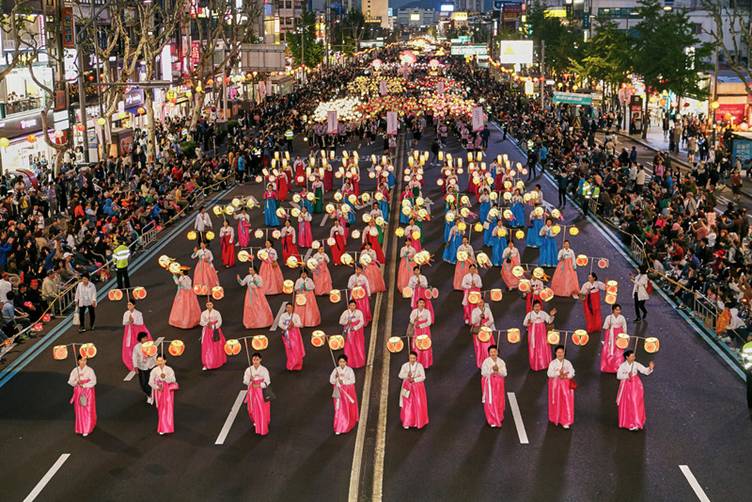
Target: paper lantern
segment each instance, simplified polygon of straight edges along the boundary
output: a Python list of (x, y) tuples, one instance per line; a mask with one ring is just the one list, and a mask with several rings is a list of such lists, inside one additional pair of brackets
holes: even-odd
[(158, 260), (160, 267), (167, 269), (170, 263), (173, 261), (169, 256), (165, 255), (161, 255)]
[(414, 230), (411, 234), (411, 238), (414, 240), (419, 240), (421, 237), (421, 232), (418, 230)]
[(571, 237), (572, 236), (576, 236), (579, 234), (579, 230), (577, 227), (571, 226), (568, 231)]
[(158, 348), (154, 341), (148, 340), (150, 341), (143, 342), (141, 346), (141, 350), (143, 355), (148, 358), (156, 356), (158, 352)]
[(558, 225), (553, 225), (551, 228), (551, 233), (553, 236), (557, 236), (561, 232), (561, 228), (560, 225), (556, 224)]
[(260, 239), (263, 238), (265, 233), (264, 232), (262, 229), (258, 229), (254, 232), (254, 236), (256, 239)]
[(223, 213), (223, 208), (220, 206), (215, 206), (212, 208), (212, 212), (216, 215), (214, 216), (221, 216)]
[(402, 289), (402, 294), (403, 298), (412, 298), (413, 293), (413, 289), (411, 287), (407, 286)]
[(333, 335), (329, 337), (328, 342), (329, 348), (334, 351), (343, 349), (345, 345), (345, 338), (341, 335)]
[(289, 256), (286, 261), (286, 265), (290, 268), (296, 268), (299, 264), (298, 258), (295, 256)]
[(479, 222), (476, 222), (473, 227), (473, 230), (478, 233), (483, 231), (483, 224)]
[(209, 294), (209, 289), (208, 285), (202, 284), (195, 284), (193, 288), (195, 293), (200, 296), (208, 296)]
[(195, 241), (197, 239), (198, 235), (196, 231), (192, 230), (187, 233), (187, 239), (191, 241)]
[(242, 348), (240, 343), (238, 339), (227, 339), (224, 345), (224, 351), (226, 355), (230, 356), (234, 356), (239, 354)]
[[(317, 250), (321, 247), (321, 245), (320, 241), (316, 240), (317, 241), (313, 241), (311, 245), (312, 249)], [(335, 242), (336, 244), (336, 241)]]
[(53, 359), (56, 360), (65, 360), (68, 356), (68, 349), (66, 345), (58, 345), (53, 347)]
[(44, 313), (42, 317), (42, 322), (46, 323), (51, 321), (52, 317), (50, 313)]
[(619, 333), (616, 338), (616, 339), (615, 343), (618, 348), (623, 350), (628, 348), (630, 342), (630, 338), (628, 334), (624, 333)]
[(587, 256), (583, 254), (579, 254), (581, 255), (577, 255), (575, 262), (577, 266), (582, 267), (587, 266), (589, 260), (588, 256)]
[(512, 268), (512, 273), (514, 277), (519, 278), (523, 276), (524, 274), (524, 269), (521, 265), (517, 265)]
[(348, 253), (344, 253), (340, 256), (340, 260), (344, 265), (349, 266), (353, 264), (354, 260), (352, 256)]
[(183, 354), (185, 350), (185, 346), (183, 340), (172, 340), (168, 347), (168, 351), (171, 356), (178, 357)]
[(536, 279), (541, 279), (544, 277), (545, 273), (543, 268), (541, 267), (535, 267), (532, 274)]
[(418, 335), (415, 339), (415, 347), (423, 351), (431, 349), (432, 343), (431, 339), (428, 335), (422, 334), (424, 335)]
[(142, 300), (146, 298), (147, 294), (147, 290), (143, 287), (138, 286), (140, 287), (135, 287), (132, 291), (132, 295), (134, 299), (138, 300)]
[(458, 261), (460, 262), (464, 262), (468, 260), (469, 256), (468, 252), (463, 250), (458, 250), (456, 256)]
[(298, 306), (305, 306), (307, 302), (307, 297), (303, 294), (296, 294), (295, 297), (295, 304)]
[(362, 287), (360, 286), (356, 286), (352, 289), (351, 294), (352, 298), (356, 300), (360, 300), (365, 298), (367, 294), (366, 290)]
[(659, 351), (660, 347), (660, 343), (658, 338), (654, 337), (647, 337), (644, 341), (644, 348), (647, 353), (655, 353)]
[(321, 330), (316, 330), (311, 333), (311, 344), (315, 347), (322, 347), (326, 342), (326, 337), (325, 333)]
[(117, 289), (113, 289), (108, 292), (108, 299), (111, 301), (118, 301), (122, 300), (123, 296), (123, 294), (122, 290)]
[(405, 230), (401, 227), (399, 227), (395, 229), (395, 234), (398, 238), (402, 238), (405, 234)]
[(251, 345), (254, 350), (258, 351), (262, 351), (268, 348), (269, 342), (267, 336), (263, 335), (254, 335), (251, 340)]
[(559, 219), (561, 218), (561, 214), (559, 210), (555, 208), (551, 211), (551, 217), (554, 219)]
[(482, 294), (478, 291), (472, 291), (468, 293), (468, 303), (474, 305), (478, 304), (481, 300), (482, 298)]
[(478, 340), (481, 342), (485, 343), (490, 341), (492, 337), (492, 329), (486, 326), (481, 326), (477, 335)]
[(142, 115), (146, 113), (146, 109), (144, 107), (141, 107), (137, 108), (137, 113), (140, 115)]
[[(183, 268), (180, 264), (179, 262), (172, 262), (168, 267), (169, 272), (173, 274), (178, 274)], [(186, 270), (190, 267), (185, 267)]]
[[(355, 229), (351, 232), (351, 234), (352, 238), (356, 240), (361, 238), (361, 233), (359, 230)], [(378, 235), (378, 230), (377, 233)]]
[(554, 291), (550, 288), (544, 288), (540, 293), (540, 298), (545, 302), (552, 300), (554, 296)]
[(521, 338), (520, 334), (520, 330), (517, 328), (511, 328), (507, 330), (507, 341), (510, 343), (515, 344), (520, 342)]
[(214, 239), (215, 237), (215, 235), (213, 231), (207, 231), (205, 234), (206, 239), (210, 241)]
[(402, 351), (404, 347), (404, 342), (401, 337), (393, 336), (388, 339), (387, 344), (387, 349), (392, 353), (398, 353)]
[(558, 345), (560, 342), (561, 337), (560, 336), (560, 332), (557, 330), (549, 330), (547, 334), (547, 342), (551, 345)]
[(249, 261), (251, 257), (248, 251), (244, 250), (241, 250), (238, 254), (238, 259), (239, 261), (244, 263)]
[(608, 267), (609, 265), (609, 260), (605, 258), (602, 258), (598, 260), (597, 264), (600, 269), (604, 269)]
[(530, 281), (526, 279), (521, 279), (519, 282), (518, 287), (519, 291), (523, 293), (526, 293), (530, 291), (531, 287)]
[(579, 330), (575, 330), (572, 336), (572, 341), (575, 345), (579, 346), (583, 346), (587, 344), (589, 340), (589, 335), (586, 330), (582, 329), (577, 329)]
[(484, 267), (488, 267), (491, 263), (490, 259), (488, 256), (485, 252), (479, 252), (476, 256), (476, 260), (479, 266)]
[(457, 225), (458, 230), (463, 233), (464, 233), (467, 227), (466, 223), (464, 222), (459, 222)]
[(10, 145), (10, 141), (8, 138), (2, 137), (4, 138), (0, 138), (0, 148), (6, 148)]
[(292, 293), (294, 289), (294, 283), (292, 280), (288, 279), (283, 281), (283, 285), (282, 289), (284, 294), (292, 294)]
[(490, 297), (491, 301), (496, 302), (498, 302), (502, 300), (503, 296), (502, 290), (499, 288), (494, 288), (490, 290)]
[(220, 300), (224, 298), (224, 291), (222, 287), (220, 286), (216, 286), (211, 288), (211, 295), (214, 300)]

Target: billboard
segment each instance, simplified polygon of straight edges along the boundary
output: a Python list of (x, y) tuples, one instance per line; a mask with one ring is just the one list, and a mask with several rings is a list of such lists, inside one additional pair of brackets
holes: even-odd
[(592, 95), (590, 94), (566, 92), (554, 92), (552, 102), (555, 104), (563, 104), (584, 105), (588, 106), (592, 105)]
[(454, 4), (442, 4), (440, 7), (440, 12), (453, 12), (454, 10)]
[(479, 56), (488, 55), (488, 45), (452, 45), (451, 50), (451, 56)]
[(529, 40), (504, 40), (500, 42), (500, 63), (505, 64), (532, 64), (533, 60), (533, 41)]

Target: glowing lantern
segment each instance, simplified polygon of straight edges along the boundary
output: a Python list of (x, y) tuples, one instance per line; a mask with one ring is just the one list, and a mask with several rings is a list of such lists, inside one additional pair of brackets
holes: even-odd
[(210, 241), (214, 239), (215, 237), (215, 235), (213, 231), (207, 231), (205, 235), (206, 239)]
[(468, 302), (473, 305), (477, 304), (481, 301), (482, 297), (481, 293), (478, 291), (472, 291), (468, 293)]
[(606, 304), (613, 305), (616, 303), (617, 299), (617, 295), (612, 293), (607, 293), (604, 300)]
[(334, 335), (329, 337), (328, 342), (329, 348), (334, 351), (343, 349), (345, 345), (345, 338), (341, 335)]
[(532, 275), (537, 279), (541, 279), (544, 277), (545, 273), (542, 267), (535, 267)]
[(404, 341), (399, 337), (393, 336), (388, 339), (387, 344), (387, 349), (392, 353), (397, 353), (402, 351), (404, 347)]
[(606, 289), (607, 293), (616, 294), (618, 290), (618, 282), (614, 280), (608, 280), (606, 284)]
[(597, 264), (600, 269), (604, 269), (608, 267), (609, 265), (609, 260), (605, 258), (602, 258), (598, 260)]
[(618, 348), (623, 350), (627, 348), (628, 347), (630, 342), (630, 338), (628, 334), (624, 333), (619, 333), (617, 336), (615, 343)]
[(200, 296), (204, 296), (209, 294), (209, 289), (208, 285), (199, 284), (195, 284), (193, 288), (195, 294), (196, 294)]
[(181, 340), (172, 340), (168, 347), (168, 351), (171, 356), (178, 357), (184, 353), (185, 349), (185, 343)]
[(583, 346), (587, 344), (589, 340), (589, 335), (586, 330), (582, 329), (577, 329), (579, 330), (575, 330), (572, 336), (572, 341), (575, 345), (579, 346)]
[(588, 262), (589, 261), (588, 256), (581, 254), (577, 256), (575, 261), (577, 266), (582, 267), (587, 266)]
[(518, 240), (524, 239), (525, 235), (524, 231), (520, 230), (517, 230), (515, 233), (515, 238)]
[(66, 345), (58, 345), (53, 347), (53, 359), (56, 360), (65, 360), (68, 356), (68, 349)]
[(169, 256), (165, 255), (161, 255), (158, 260), (160, 267), (167, 269), (172, 260)]
[(254, 335), (251, 340), (251, 345), (254, 350), (259, 351), (266, 350), (264, 349), (268, 348), (269, 342), (267, 336), (263, 335)]
[(499, 288), (495, 288), (490, 290), (490, 297), (491, 301), (496, 302), (498, 302), (502, 300), (503, 294), (501, 289)]
[(294, 282), (288, 279), (283, 281), (283, 285), (282, 289), (284, 294), (290, 294), (293, 292), (294, 288)]
[(520, 292), (525, 293), (529, 292), (531, 288), (531, 286), (530, 281), (526, 279), (523, 279), (519, 281), (518, 288)]
[(486, 326), (481, 326), (477, 335), (478, 340), (481, 342), (485, 343), (490, 341), (492, 337), (492, 329)]
[(238, 339), (228, 339), (224, 345), (224, 351), (226, 355), (230, 356), (234, 356), (239, 354), (242, 348), (240, 343)]
[(517, 265), (512, 268), (512, 274), (517, 278), (521, 278), (524, 274), (524, 269), (521, 265)]
[(415, 339), (415, 346), (420, 350), (427, 350), (431, 348), (432, 344), (431, 338), (427, 335), (423, 334), (424, 335), (418, 335)]
[(286, 261), (286, 265), (290, 268), (296, 268), (299, 264), (298, 260), (296, 256), (289, 256), (287, 260)]
[(572, 236), (576, 236), (579, 234), (579, 230), (577, 227), (571, 226), (568, 231), (571, 237)]
[(295, 297), (295, 304), (298, 306), (305, 306), (307, 301), (306, 296), (303, 294), (297, 294)]
[(143, 342), (141, 346), (141, 350), (143, 355), (148, 358), (156, 356), (158, 351), (158, 348), (154, 341), (148, 340), (150, 341)]
[(356, 286), (352, 289), (351, 294), (352, 298), (356, 300), (360, 300), (366, 297), (366, 291), (363, 287), (359, 286)]
[(324, 332), (320, 330), (314, 330), (311, 335), (311, 344), (315, 347), (322, 347), (326, 342), (326, 337)]
[(411, 287), (407, 286), (406, 287), (402, 289), (402, 294), (403, 298), (412, 298), (413, 293), (413, 289)]
[(224, 291), (222, 287), (220, 286), (216, 286), (211, 289), (211, 295), (214, 300), (220, 300), (224, 298)]
[(517, 328), (511, 328), (507, 330), (507, 341), (510, 343), (515, 344), (520, 342), (521, 338), (520, 334), (520, 330)]
[(0, 147), (2, 148), (6, 148), (10, 145), (10, 141), (8, 138), (2, 137), (4, 138), (0, 138)]
[(551, 345), (558, 345), (560, 342), (561, 337), (560, 336), (560, 332), (557, 330), (549, 330), (547, 334), (547, 342)]
[(554, 295), (553, 290), (550, 288), (544, 288), (540, 293), (540, 298), (545, 302), (547, 302), (553, 299)]
[(178, 274), (182, 268), (182, 266), (177, 262), (173, 262), (169, 264), (168, 269), (172, 274)]
[(334, 289), (329, 292), (329, 298), (331, 303), (338, 303), (341, 299), (341, 294), (340, 290), (336, 289)]
[(655, 353), (659, 351), (660, 347), (660, 343), (658, 338), (654, 337), (647, 337), (644, 342), (644, 348), (647, 353)]
[(138, 300), (142, 300), (146, 298), (147, 294), (146, 288), (142, 287), (135, 287), (132, 291), (132, 295), (134, 299)]
[(249, 252), (245, 250), (241, 250), (238, 254), (238, 259), (239, 261), (244, 263), (249, 261), (250, 260), (250, 256)]
[(118, 301), (122, 300), (123, 296), (123, 294), (122, 290), (117, 289), (113, 289), (108, 292), (108, 299), (111, 301)]
[(254, 232), (254, 236), (256, 239), (260, 239), (264, 237), (264, 231), (260, 229), (258, 229)]
[(191, 241), (195, 241), (196, 240), (198, 236), (196, 231), (192, 230), (187, 233), (187, 239)]

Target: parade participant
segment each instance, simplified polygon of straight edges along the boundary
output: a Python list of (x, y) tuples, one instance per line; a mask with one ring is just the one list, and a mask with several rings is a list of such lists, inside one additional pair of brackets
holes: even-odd
[(135, 304), (133, 300), (127, 302), (127, 309), (123, 316), (122, 323), (124, 327), (122, 342), (122, 347), (121, 354), (122, 360), (128, 371), (134, 371), (132, 354), (133, 348), (138, 342), (137, 338), (140, 333), (146, 333), (148, 341), (152, 339), (148, 328), (145, 326), (142, 313), (135, 308)]
[(540, 233), (544, 225), (544, 212), (542, 206), (538, 206), (530, 212), (529, 220), (530, 224), (529, 225), (530, 229), (527, 233), (526, 240), (526, 247), (533, 248), (541, 248), (543, 241)]
[(300, 371), (303, 367), (303, 362), (305, 355), (305, 349), (299, 328), (303, 325), (299, 315), (294, 312), (294, 305), (291, 301), (285, 304), (285, 312), (282, 313), (279, 320), (279, 327), (282, 331), (282, 338), (285, 349), (286, 357), (286, 369), (289, 371)]
[(295, 181), (297, 186), (301, 187), (305, 187), (306, 178), (306, 174), (305, 164), (298, 154), (293, 162), (293, 167), (295, 175)]
[(204, 371), (218, 368), (224, 365), (227, 361), (227, 357), (224, 351), (225, 338), (221, 329), (222, 323), (222, 317), (219, 311), (214, 310), (212, 301), (206, 302), (206, 309), (201, 313), (200, 324), (202, 326), (201, 347), (202, 370)]
[(514, 267), (520, 265), (520, 255), (519, 251), (515, 246), (513, 240), (510, 238), (507, 245), (502, 254), (502, 258), (501, 277), (507, 287), (510, 291), (515, 289), (518, 287), (520, 279), (513, 274), (512, 271)]
[(428, 282), (426, 276), (421, 273), (420, 267), (416, 266), (413, 269), (413, 274), (408, 282), (408, 287), (412, 289), (411, 308), (416, 308), (420, 298), (425, 299), (426, 307), (431, 313), (432, 318), (435, 317), (432, 303), (429, 298), (430, 292), (428, 289)]
[(97, 304), (97, 295), (96, 286), (90, 281), (88, 273), (84, 273), (76, 287), (74, 298), (74, 302), (78, 308), (79, 326), (79, 332), (86, 332), (85, 323), (85, 314), (88, 309), (90, 324), (90, 330), (94, 331), (96, 315), (95, 312)]
[(222, 264), (227, 268), (234, 266), (235, 262), (235, 234), (234, 229), (230, 225), (229, 221), (225, 219), (222, 227), (219, 232)]
[(198, 234), (199, 243), (204, 243), (208, 244), (209, 242), (205, 235), (207, 231), (212, 230), (213, 226), (210, 215), (209, 214), (204, 206), (199, 208), (199, 212), (196, 216), (194, 224), (194, 229)]
[(453, 280), (453, 286), (454, 290), (463, 290), (463, 282), (464, 278), (469, 272), (470, 268), (475, 262), (475, 253), (473, 248), (469, 243), (468, 237), (463, 236), (461, 245), (457, 249), (457, 254), (462, 253), (467, 253), (467, 259), (463, 260), (456, 259), (455, 270)]
[(95, 386), (97, 382), (96, 375), (93, 369), (87, 365), (87, 358), (79, 355), (77, 361), (77, 365), (71, 372), (69, 376), (68, 383), (74, 390), (70, 403), (74, 405), (75, 421), (75, 433), (87, 437), (96, 427), (97, 419)]
[(507, 238), (508, 232), (503, 224), (503, 220), (498, 219), (492, 233), (492, 237), (490, 242), (492, 250), (491, 262), (494, 267), (502, 267), (503, 257), (503, 253), (507, 246)]
[(173, 369), (166, 364), (166, 357), (161, 353), (156, 360), (156, 366), (151, 371), (149, 377), (149, 385), (152, 390), (153, 401), (156, 406), (158, 413), (158, 426), (157, 428), (159, 435), (174, 433), (174, 392), (179, 389)]
[(488, 348), (494, 344), (493, 335), (489, 341), (483, 342), (478, 339), (478, 335), (481, 327), (486, 327), (495, 332), (494, 318), (489, 306), (481, 299), (472, 311), (471, 316), (471, 332), (472, 334), (477, 367), (481, 368), (488, 352)]
[(347, 286), (351, 293), (355, 287), (360, 287), (365, 290), (366, 294), (363, 298), (356, 299), (357, 308), (362, 312), (365, 325), (368, 325), (371, 319), (370, 298), (371, 293), (369, 281), (363, 273), (363, 269), (361, 265), (357, 264), (355, 266), (355, 273), (349, 277)]
[(350, 361), (353, 368), (359, 368), (364, 367), (366, 363), (364, 330), (365, 322), (362, 312), (357, 309), (356, 301), (350, 300), (348, 307), (340, 316), (339, 323), (343, 328), (343, 334), (345, 338), (345, 344), (344, 351)]
[(469, 268), (469, 272), (463, 277), (462, 288), (464, 292), (462, 301), (463, 309), (463, 315), (466, 326), (470, 324), (474, 305), (469, 302), (468, 296), (471, 291), (480, 292), (482, 288), (482, 280), (480, 276), (477, 272), (477, 267), (475, 264), (471, 264)]
[(282, 255), (284, 261), (286, 262), (289, 257), (294, 256), (300, 261), (300, 255), (296, 245), (297, 241), (296, 232), (289, 219), (285, 220), (283, 228), (281, 230)]
[(308, 275), (307, 269), (303, 268), (300, 272), (300, 276), (294, 284), (294, 288), (296, 295), (302, 295), (306, 300), (302, 306), (298, 305), (299, 315), (301, 318), (303, 327), (311, 327), (318, 326), (321, 322), (321, 318), (315, 294), (315, 286), (314, 282)]
[(519, 189), (518, 188), (514, 190), (514, 194), (511, 200), (511, 210), (514, 216), (513, 220), (509, 223), (512, 228), (519, 228), (524, 227), (526, 222), (524, 205), (523, 204), (524, 200)]
[[(524, 295), (526, 302), (526, 314), (532, 311), (534, 302), (537, 301), (542, 302), (540, 294), (544, 288), (543, 280), (533, 277), (529, 280), (530, 284), (530, 291)], [(544, 275), (543, 279), (547, 279), (548, 278)]]
[(177, 286), (177, 290), (170, 313), (168, 325), (182, 329), (191, 329), (197, 326), (200, 320), (201, 310), (196, 293), (193, 291), (191, 278), (187, 274), (185, 269), (181, 269), (179, 273), (172, 276), (173, 280)]
[(347, 241), (345, 228), (339, 220), (340, 219), (334, 219), (332, 228), (330, 229), (329, 240), (330, 249), (332, 254), (332, 260), (335, 265), (341, 265), (341, 256), (346, 250)]
[(418, 360), (418, 355), (415, 351), (411, 351), (409, 355), (409, 361), (403, 364), (400, 370), (399, 377), (402, 381), (399, 403), (400, 409), (400, 417), (404, 430), (413, 427), (421, 429), (429, 423), (427, 399), (425, 387), (425, 373), (423, 365)]
[(367, 256), (370, 258), (370, 262), (363, 267), (364, 273), (368, 279), (370, 289), (372, 293), (386, 292), (386, 287), (382, 271), (380, 267), (376, 253), (371, 247), (370, 243), (366, 242), (360, 256)]
[(639, 269), (639, 273), (635, 276), (630, 277), (633, 284), (633, 289), (632, 293), (635, 304), (635, 323), (647, 318), (647, 311), (645, 307), (645, 302), (651, 297), (648, 289), (650, 282), (647, 272), (647, 265), (643, 263)]
[(397, 287), (400, 292), (407, 286), (411, 276), (414, 265), (413, 258), (415, 256), (416, 252), (414, 248), (410, 243), (408, 238), (405, 242), (400, 250), (400, 260), (397, 281)]
[(445, 263), (456, 264), (457, 262), (457, 252), (464, 240), (463, 237), (463, 233), (460, 229), (459, 224), (464, 222), (461, 220), (455, 221), (450, 230), (445, 243), (442, 258)]
[(619, 367), (622, 363), (624, 351), (616, 346), (616, 340), (619, 334), (623, 333), (627, 333), (627, 327), (626, 320), (621, 313), (621, 306), (615, 303), (612, 307), (612, 313), (607, 316), (603, 324), (603, 337), (601, 353), (601, 372), (606, 373), (616, 373)]
[[(421, 230), (419, 226), (415, 224), (415, 219), (410, 217), (409, 223), (405, 228), (405, 232), (406, 240), (412, 245), (416, 252), (422, 251), (422, 247), (421, 243), (422, 239), (422, 234)], [(419, 235), (418, 239), (414, 238), (414, 235)]]
[(281, 202), (286, 201), (289, 189), (289, 178), (285, 168), (280, 170), (276, 180), (277, 188), (277, 200)]
[(239, 214), (237, 211), (233, 216), (233, 220), (237, 220), (237, 240), (239, 248), (245, 248), (249, 246), (250, 238), (250, 217), (245, 207), (241, 207)]
[(550, 362), (547, 370), (548, 382), (548, 408), (549, 422), (559, 425), (568, 430), (574, 421), (574, 390), (576, 387), (573, 380), (575, 372), (571, 362), (564, 358), (565, 354), (565, 348), (561, 345), (557, 345), (554, 351), (556, 358)]
[(278, 263), (278, 256), (277, 251), (273, 248), (271, 240), (266, 239), (264, 250), (267, 256), (261, 260), (261, 264), (259, 270), (259, 275), (261, 275), (263, 291), (265, 295), (276, 295), (281, 293), (284, 281), (282, 273)]
[(433, 323), (433, 317), (430, 311), (424, 307), (426, 303), (425, 299), (419, 299), (417, 308), (413, 309), (410, 314), (408, 332), (411, 338), (411, 350), (415, 351), (418, 355), (418, 359), (423, 367), (427, 369), (431, 367), (433, 363), (433, 359), (432, 346), (425, 350), (419, 349), (416, 344), (416, 340), (418, 336), (425, 335), (430, 339), (432, 337), (430, 328)]
[(304, 203), (301, 203), (300, 213), (298, 217), (298, 221), (297, 242), (300, 247), (305, 248), (310, 248), (313, 240), (311, 226), (312, 216), (308, 211)]
[(479, 221), (484, 222), (487, 220), (488, 214), (491, 208), (491, 204), (490, 199), (488, 188), (483, 187), (481, 191), (479, 197)]
[(270, 402), (264, 399), (264, 390), (271, 384), (269, 370), (261, 364), (262, 358), (260, 353), (256, 352), (251, 357), (252, 365), (247, 368), (244, 373), (243, 382), (248, 388), (245, 400), (247, 404), (248, 414), (256, 434), (263, 436), (268, 434), (270, 421)]
[(555, 267), (557, 263), (557, 258), (558, 252), (555, 237), (553, 231), (553, 221), (551, 218), (547, 218), (544, 227), (540, 229), (539, 234), (541, 238), (541, 244), (538, 261), (540, 266), (545, 267)]
[(504, 419), (505, 405), (505, 378), (507, 375), (507, 369), (504, 361), (498, 355), (498, 349), (497, 345), (490, 345), (487, 350), (488, 356), (483, 361), (481, 365), (482, 401), (487, 423), (493, 428), (501, 427)]
[(333, 288), (331, 275), (329, 270), (328, 263), (330, 263), (330, 257), (326, 254), (324, 246), (320, 246), (312, 257), (316, 264), (316, 265), (312, 272), (312, 276), (315, 286), (314, 291), (316, 295), (328, 295)]
[(131, 356), (132, 365), (134, 370), (138, 372), (139, 383), (143, 392), (147, 395), (147, 404), (153, 404), (152, 393), (149, 383), (150, 372), (156, 366), (156, 354), (150, 357), (144, 354), (142, 348), (144, 343), (152, 338), (144, 332), (138, 333), (138, 339), (136, 344), (133, 348)]
[(586, 323), (586, 329), (588, 333), (592, 333), (600, 331), (602, 325), (601, 308), (601, 302), (600, 291), (606, 290), (603, 282), (599, 281), (596, 274), (591, 272), (588, 276), (588, 280), (583, 285), (580, 291), (580, 295), (583, 300), (583, 306)]
[(339, 355), (337, 366), (332, 372), (329, 380), (333, 387), (333, 391), (332, 396), (334, 408), (334, 413), (333, 428), (336, 435), (348, 432), (354, 428), (358, 421), (359, 415), (357, 396), (355, 385), (355, 375), (353, 369), (348, 366), (348, 358), (344, 355)]
[(268, 227), (278, 227), (280, 223), (276, 213), (277, 207), (277, 195), (273, 188), (273, 184), (268, 184), (263, 196), (264, 214), (264, 224)]
[(370, 244), (371, 249), (375, 252), (376, 260), (379, 264), (385, 264), (385, 256), (379, 240), (379, 230), (375, 223), (374, 219), (372, 218), (362, 233), (362, 241), (364, 248), (366, 244)]
[(236, 273), (236, 279), (240, 286), (246, 286), (246, 291), (244, 299), (243, 318), (243, 324), (246, 329), (254, 329), (270, 327), (275, 319), (264, 293), (263, 280), (260, 276), (251, 265), (248, 269), (248, 274), (241, 280), (240, 276)]
[(320, 178), (317, 175), (315, 179), (311, 184), (311, 188), (314, 195), (313, 214), (322, 214), (324, 211), (324, 185)]
[(194, 248), (191, 258), (198, 260), (195, 268), (193, 281), (194, 285), (206, 286), (210, 289), (219, 285), (219, 281), (217, 273), (213, 265), (213, 254), (207, 247), (206, 242), (201, 242), (198, 247)]
[(644, 387), (638, 372), (647, 375), (652, 374), (655, 364), (651, 360), (647, 367), (636, 361), (635, 351), (628, 350), (623, 353), (625, 361), (618, 367), (617, 378), (620, 382), (616, 402), (618, 406), (618, 420), (619, 428), (626, 428), (632, 431), (643, 429), (646, 419), (644, 400)]
[(577, 277), (574, 251), (570, 247), (570, 242), (565, 240), (562, 248), (558, 253), (558, 264), (551, 281), (551, 288), (556, 296), (578, 298), (579, 288), (579, 282)]
[(552, 358), (550, 349), (547, 342), (547, 325), (552, 324), (554, 320), (556, 312), (555, 308), (550, 311), (550, 314), (542, 310), (542, 305), (540, 301), (536, 300), (533, 304), (533, 310), (525, 315), (523, 322), (523, 326), (527, 327), (528, 335), (529, 363), (531, 370), (536, 371), (546, 370)]

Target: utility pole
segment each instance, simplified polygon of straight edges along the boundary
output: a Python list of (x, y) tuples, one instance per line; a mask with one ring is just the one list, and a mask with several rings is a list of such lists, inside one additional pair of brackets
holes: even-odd
[(81, 47), (81, 39), (80, 34), (77, 33), (76, 39), (78, 43), (78, 58), (79, 70), (78, 75), (80, 120), (83, 127), (82, 131), (82, 137), (84, 145), (83, 150), (85, 161), (88, 163), (90, 159), (89, 156), (89, 150), (88, 131), (86, 101), (84, 68), (84, 52)]
[(545, 108), (544, 107), (545, 99), (545, 41), (541, 40), (540, 68), (540, 95), (541, 109)]

